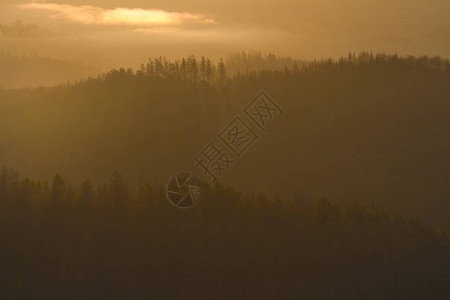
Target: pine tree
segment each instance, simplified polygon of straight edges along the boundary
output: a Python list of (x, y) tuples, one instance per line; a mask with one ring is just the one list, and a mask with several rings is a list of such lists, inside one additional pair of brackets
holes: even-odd
[(206, 60), (204, 56), (202, 56), (201, 59), (200, 66), (200, 70), (201, 80), (203, 81), (207, 80), (206, 75), (206, 68), (207, 68), (206, 64)]
[(65, 182), (62, 177), (58, 174), (56, 174), (53, 179), (51, 190), (50, 199), (53, 204), (61, 204), (64, 200), (65, 199), (66, 187)]
[(225, 63), (224, 65), (223, 59), (220, 59), (218, 66), (219, 80), (219, 85), (223, 86), (225, 84), (226, 74)]

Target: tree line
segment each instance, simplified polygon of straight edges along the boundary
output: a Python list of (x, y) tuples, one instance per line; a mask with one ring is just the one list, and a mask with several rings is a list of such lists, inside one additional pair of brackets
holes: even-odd
[[(188, 57), (178, 60), (170, 61), (165, 57), (150, 58), (146, 64), (142, 64), (139, 70), (136, 71), (136, 76), (144, 76), (164, 78), (172, 78), (189, 81), (193, 83), (203, 82), (214, 85), (215, 84), (221, 85), (225, 84), (226, 74), (225, 62), (221, 58), (218, 63), (214, 63), (210, 59), (203, 56), (199, 59), (194, 56), (196, 55), (189, 55)], [(123, 68), (118, 71), (123, 73)], [(132, 73), (131, 69), (126, 70)]]
[(109, 183), (94, 187), (88, 179), (76, 188), (67, 183), (60, 175), (55, 175), (51, 183), (20, 177), (16, 171), (3, 167), (0, 172), (0, 296), (5, 299), (54, 299), (58, 298), (85, 299), (165, 299), (169, 298), (198, 299), (246, 299), (250, 298), (267, 299), (281, 298), (286, 299), (443, 299), (448, 293), (448, 282), (450, 266), (450, 241), (447, 233), (438, 230), (418, 219), (405, 219), (390, 215), (381, 210), (353, 202), (339, 204), (322, 197), (314, 201), (299, 197), (287, 202), (276, 196), (267, 196), (263, 194), (242, 194), (231, 188), (220, 185), (208, 186), (199, 205), (189, 210), (178, 210), (167, 201), (163, 187), (141, 182), (136, 193), (131, 193), (127, 182), (119, 172), (113, 172)]

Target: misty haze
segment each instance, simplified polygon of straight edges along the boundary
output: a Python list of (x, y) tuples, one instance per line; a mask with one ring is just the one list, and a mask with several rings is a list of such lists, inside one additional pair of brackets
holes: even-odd
[(363, 0), (233, 1), (168, 0), (56, 1), (3, 0), (0, 5), (0, 299), (450, 299), (450, 102), (450, 1)]

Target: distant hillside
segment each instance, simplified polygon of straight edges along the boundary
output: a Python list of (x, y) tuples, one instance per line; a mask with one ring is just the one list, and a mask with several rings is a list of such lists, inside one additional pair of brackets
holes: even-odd
[(23, 38), (35, 37), (52, 34), (48, 29), (42, 27), (35, 24), (25, 23), (21, 20), (17, 20), (17, 21), (10, 25), (4, 24), (0, 24), (0, 37), (4, 37)]
[(402, 57), (379, 54), (362, 53), (337, 60), (328, 60), (298, 64), (275, 70), (246, 70), (227, 77), (227, 65), (191, 56), (176, 62), (160, 58), (144, 63), (140, 70), (114, 70), (97, 78), (66, 86), (42, 89), (28, 89), (13, 91), (0, 90), (0, 142), (0, 164), (13, 166), (36, 178), (48, 178), (57, 172), (74, 182), (81, 182), (88, 173), (94, 182), (105, 180), (112, 169), (121, 170), (132, 183), (143, 179), (164, 183), (179, 170), (187, 170), (201, 175), (204, 171), (194, 166), (193, 157), (235, 117), (260, 90), (265, 90), (285, 111), (285, 115), (264, 133), (256, 129), (260, 138), (219, 180), (243, 191), (263, 191), (270, 194), (277, 193), (287, 199), (298, 193), (313, 196), (325, 195), (339, 202), (351, 200), (375, 204), (392, 212), (422, 217), (434, 224), (450, 227), (450, 210), (448, 205), (450, 190), (448, 182), (450, 166), (450, 63), (446, 59), (423, 57)]
[(274, 54), (270, 54), (265, 55), (257, 51), (249, 52), (242, 51), (244, 52), (237, 52), (229, 54), (226, 59), (226, 63), (227, 71), (229, 75), (235, 75), (241, 73), (245, 73), (263, 71), (263, 70), (282, 71), (286, 68), (291, 69), (302, 66), (308, 64), (306, 61), (298, 59), (294, 59), (290, 57), (283, 56), (279, 56)]
[(77, 80), (91, 76), (96, 76), (100, 72), (96, 68), (88, 66), (84, 64), (65, 60), (60, 60), (34, 55), (16, 55), (0, 52), (0, 87), (7, 88), (37, 87), (40, 86), (50, 86)]

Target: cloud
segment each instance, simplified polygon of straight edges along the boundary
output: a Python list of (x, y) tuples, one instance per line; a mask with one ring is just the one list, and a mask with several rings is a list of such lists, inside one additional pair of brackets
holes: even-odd
[(85, 24), (108, 25), (152, 26), (179, 26), (187, 22), (193, 22), (209, 24), (214, 23), (214, 19), (208, 18), (201, 14), (196, 14), (185, 12), (168, 12), (163, 10), (155, 9), (129, 8), (120, 7), (112, 9), (107, 9), (86, 5), (78, 6), (66, 4), (46, 3), (29, 3), (17, 5), (19, 8), (26, 9), (42, 10), (51, 12), (51, 17), (64, 19)]

